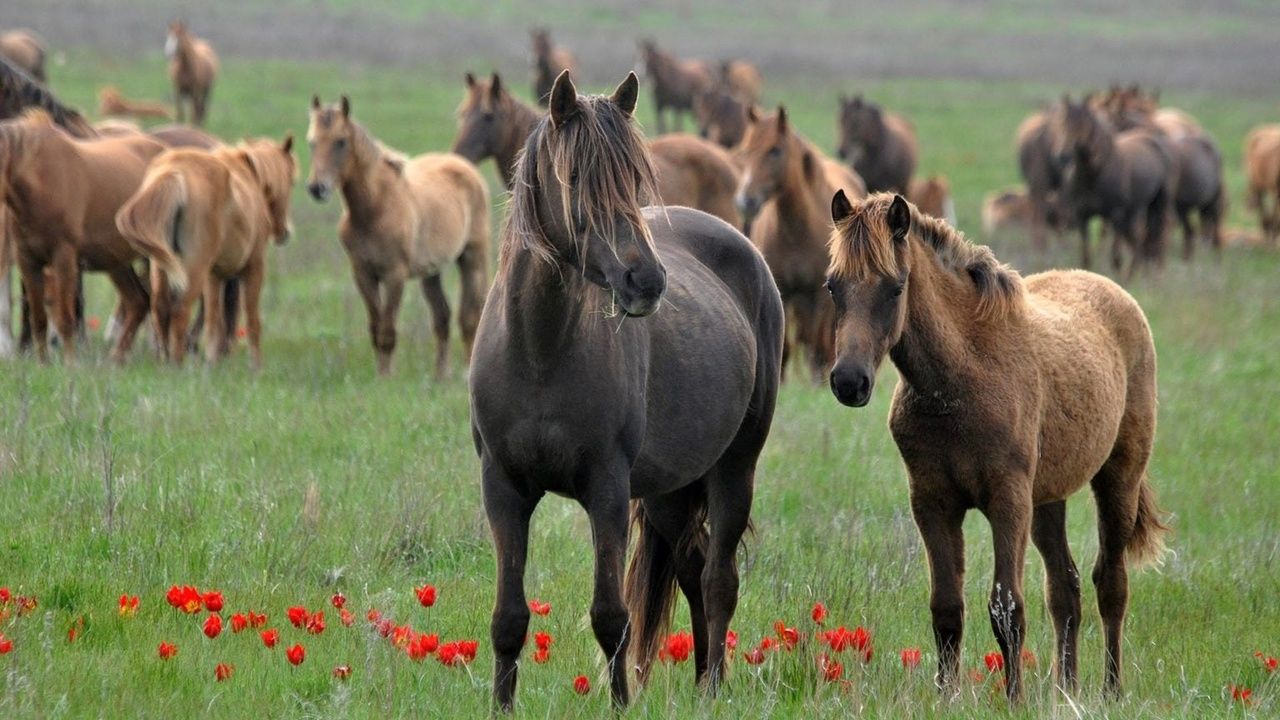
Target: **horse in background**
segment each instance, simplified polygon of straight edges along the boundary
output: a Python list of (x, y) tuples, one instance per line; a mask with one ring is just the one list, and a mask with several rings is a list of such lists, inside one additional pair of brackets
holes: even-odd
[(533, 94), (539, 105), (545, 107), (553, 82), (559, 73), (567, 70), (573, 75), (577, 74), (576, 58), (569, 50), (552, 42), (549, 31), (545, 28), (535, 28), (530, 31), (532, 47), (533, 85)]
[(937, 174), (924, 178), (915, 178), (910, 182), (907, 199), (922, 212), (930, 216), (944, 220), (953, 227), (957, 226), (954, 203), (949, 182), (945, 176)]
[(656, 118), (657, 134), (667, 132), (666, 114), (669, 109), (673, 117), (675, 127), (678, 131), (683, 125), (682, 116), (684, 112), (692, 112), (694, 98), (714, 83), (715, 77), (707, 64), (701, 60), (682, 60), (668, 52), (661, 50), (652, 39), (644, 39), (639, 43), (641, 72), (652, 84)]
[(461, 296), (458, 317), (467, 365), (486, 290), (490, 202), (488, 187), (474, 164), (453, 153), (429, 153), (410, 159), (383, 147), (364, 127), (352, 119), (349, 99), (343, 95), (339, 104), (322, 106), (318, 97), (312, 99), (307, 139), (312, 151), (308, 190), (315, 201), (325, 202), (336, 188), (341, 190), (344, 208), (337, 232), (352, 265), (355, 282), (368, 312), (370, 333), (380, 375), (389, 375), (396, 341), (396, 321), (406, 281), (419, 277), (431, 314), (437, 343), (435, 377), (442, 380), (447, 375), (450, 310), (440, 276), (446, 264), (455, 263), (460, 271)]
[[(511, 188), (516, 161), (528, 136), (543, 114), (518, 99), (507, 90), (498, 73), (494, 72), (489, 80), (479, 79), (469, 72), (465, 76), (466, 91), (457, 112), (458, 130), (451, 151), (476, 164), (492, 157), (505, 187)], [(550, 80), (546, 92), (550, 91)]]
[(174, 91), (175, 116), (179, 122), (185, 122), (185, 102), (189, 102), (192, 107), (193, 124), (203, 127), (209, 99), (219, 68), (219, 60), (212, 46), (205, 40), (192, 35), (183, 21), (175, 21), (170, 23), (165, 46), (165, 54), (169, 61), (169, 75)]
[(47, 54), (44, 43), (33, 31), (26, 29), (17, 29), (0, 33), (0, 56), (8, 60), (40, 83), (47, 83), (45, 64)]
[(1027, 192), (1023, 187), (990, 193), (984, 199), (981, 211), (983, 233), (986, 238), (992, 239), (1015, 235), (1031, 234), (1032, 228), (1033, 209)]
[(909, 121), (894, 113), (884, 111), (879, 105), (863, 99), (859, 94), (851, 98), (840, 96), (838, 157), (851, 165), (866, 184), (868, 192), (888, 191), (908, 193), (918, 156), (918, 145), (914, 129)]
[(1066, 229), (1070, 213), (1062, 206), (1063, 168), (1055, 149), (1058, 140), (1055, 134), (1055, 126), (1050, 120), (1063, 109), (1057, 105), (1052, 105), (1027, 117), (1019, 126), (1015, 134), (1015, 144), (1019, 170), (1025, 184), (1030, 215), (1028, 223), (1033, 247), (1040, 252), (1047, 249), (1049, 232), (1060, 233)]
[(837, 309), (837, 360), (829, 378), (832, 392), (843, 405), (863, 408), (870, 400), (878, 368), (887, 354), (899, 372), (888, 423), (907, 469), (912, 513), (924, 544), (930, 568), (930, 607), (938, 655), (937, 685), (951, 691), (957, 682), (964, 621), (964, 517), (970, 508), (983, 512), (992, 528), (995, 573), (987, 611), (1002, 654), (1007, 694), (1012, 703), (1021, 699), (1026, 614), (1023, 592), (1024, 557), (1029, 539), (1044, 557), (1047, 601), (1055, 632), (1057, 685), (1069, 694), (1076, 690), (1081, 602), (1079, 576), (1066, 536), (1066, 500), (1088, 483), (1094, 492), (1099, 526), (1099, 555), (1093, 571), (1105, 643), (1105, 688), (1112, 695), (1120, 694), (1124, 619), (1128, 602), (1128, 566), (1161, 558), (1165, 530), (1147, 470), (1157, 426), (1156, 353), (1148, 323), (1138, 303), (1112, 280), (1084, 271), (1052, 271), (1024, 278), (945, 223), (921, 214), (900, 196), (880, 193), (854, 205), (840, 192), (831, 200), (833, 220), (827, 286)]
[(727, 89), (719, 87), (710, 87), (694, 97), (692, 111), (700, 136), (725, 148), (731, 150), (737, 147), (746, 133), (748, 108), (752, 107)]
[(747, 105), (755, 105), (760, 102), (763, 85), (763, 78), (757, 67), (748, 61), (740, 59), (724, 60), (720, 66), (719, 79), (722, 86), (733, 96)]
[(160, 102), (131, 100), (127, 98), (114, 85), (107, 85), (100, 89), (98, 95), (99, 100), (98, 113), (103, 116), (132, 117), (140, 119), (170, 119), (172, 115), (166, 105)]
[(1258, 213), (1263, 241), (1274, 246), (1280, 243), (1280, 124), (1258, 126), (1249, 132), (1244, 142), (1244, 164), (1247, 183), (1246, 206)]
[[(641, 208), (657, 191), (654, 170), (633, 117), (640, 85), (633, 73), (609, 96), (580, 97), (566, 72), (553, 86), (548, 114), (530, 135), (519, 162), (495, 280), (482, 316), (470, 379), (472, 435), (480, 459), (483, 499), (497, 558), (496, 600), (490, 629), (495, 657), (493, 695), (499, 709), (511, 711), (530, 617), (524, 585), (531, 516), (547, 492), (569, 497), (584, 506), (590, 520), (596, 565), (590, 624), (607, 661), (612, 700), (619, 709), (630, 701), (629, 676), (635, 667), (644, 681), (668, 629), (678, 587), (690, 606), (696, 680), (713, 695), (726, 672), (726, 636), (736, 608), (739, 584), (736, 554), (749, 522), (756, 464), (771, 427), (779, 380), (784, 316), (777, 290), (762, 256), (741, 234), (712, 216), (682, 208)], [(639, 536), (624, 582), (630, 514)]]

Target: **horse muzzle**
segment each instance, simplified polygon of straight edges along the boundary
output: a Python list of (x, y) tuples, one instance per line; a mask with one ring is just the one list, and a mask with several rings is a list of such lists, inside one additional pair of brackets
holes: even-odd
[(841, 404), (850, 407), (864, 407), (869, 402), (874, 384), (874, 376), (866, 370), (849, 368), (838, 365), (831, 372), (829, 380), (832, 393)]
[(315, 201), (323, 203), (328, 201), (330, 193), (330, 189), (325, 183), (313, 182), (308, 185), (308, 192)]
[(660, 305), (666, 289), (666, 268), (659, 267), (652, 269), (629, 269), (625, 272), (622, 283), (614, 291), (619, 303), (626, 314), (631, 317), (644, 317), (656, 311)]

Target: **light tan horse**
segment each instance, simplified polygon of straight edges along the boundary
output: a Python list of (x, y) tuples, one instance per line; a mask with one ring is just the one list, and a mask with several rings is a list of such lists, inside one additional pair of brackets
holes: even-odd
[(681, 205), (701, 210), (722, 219), (739, 230), (743, 225), (734, 200), (740, 176), (729, 153), (719, 145), (690, 134), (676, 133), (660, 136), (649, 141), (648, 145), (657, 175), (658, 190), (663, 202), (668, 205)]
[(1048, 608), (1057, 638), (1056, 666), (1059, 686), (1071, 693), (1076, 688), (1077, 639), (1081, 621), (1079, 576), (1066, 539), (1066, 500), (1089, 483), (1097, 501), (1100, 548), (1093, 574), (1105, 638), (1107, 692), (1120, 692), (1122, 628), (1128, 601), (1127, 564), (1160, 558), (1165, 530), (1147, 472), (1156, 429), (1156, 352), (1146, 318), (1135, 300), (1110, 279), (1084, 271), (1052, 271), (1023, 278), (946, 224), (923, 215), (900, 196), (882, 192), (854, 205), (840, 192), (832, 199), (831, 261), (826, 284), (837, 308), (837, 358), (830, 377), (831, 391), (844, 406), (863, 407), (870, 399), (878, 368), (887, 354), (899, 372), (888, 424), (907, 468), (912, 512), (927, 552), (932, 586), (930, 604), (938, 655), (938, 685), (949, 688), (957, 679), (964, 614), (964, 517), (970, 508), (983, 512), (992, 527), (996, 571), (987, 613), (1003, 656), (1008, 697), (1020, 699), (1026, 612), (1023, 594), (1024, 555), (1030, 539), (1045, 559)]
[(406, 280), (419, 277), (432, 315), (437, 345), (436, 378), (443, 378), (447, 372), (450, 309), (441, 284), (441, 273), (447, 263), (457, 263), (461, 278), (459, 321), (467, 363), (486, 292), (490, 199), (486, 182), (472, 163), (453, 153), (430, 153), (409, 159), (385, 149), (364, 127), (352, 120), (349, 101), (345, 95), (337, 105), (322, 106), (318, 97), (313, 97), (307, 138), (312, 151), (308, 189), (313, 198), (323, 203), (337, 187), (343, 193), (344, 213), (339, 224), (339, 237), (351, 261), (356, 284), (368, 310), (371, 339), (376, 352), (378, 373), (389, 374), (396, 340), (396, 320)]
[(826, 244), (831, 228), (829, 202), (834, 190), (844, 187), (860, 196), (866, 193), (861, 179), (851, 168), (824, 155), (790, 126), (785, 108), (779, 107), (776, 113), (763, 117), (750, 110), (748, 129), (738, 152), (745, 168), (736, 199), (748, 229), (747, 234), (761, 250), (772, 271), (787, 310), (788, 324), (784, 370), (794, 344), (806, 348), (814, 378), (821, 377), (828, 370), (832, 352), (834, 308), (822, 287), (827, 261)]
[(61, 339), (64, 358), (75, 358), (75, 310), (79, 271), (83, 269), (106, 272), (119, 293), (125, 309), (125, 325), (111, 353), (113, 360), (122, 361), (148, 308), (147, 294), (132, 266), (138, 255), (117, 230), (114, 220), (116, 212), (140, 185), (149, 161), (165, 148), (158, 141), (140, 134), (89, 140), (77, 140), (55, 125), (43, 110), (34, 110), (17, 120), (0, 123), (0, 187), (12, 217), (17, 255), (28, 302), (36, 351), (41, 361), (47, 361), (46, 269), (55, 299), (55, 324)]
[(111, 117), (133, 117), (141, 119), (171, 119), (171, 113), (164, 103), (154, 101), (138, 100), (131, 100), (127, 98), (113, 85), (107, 85), (100, 89), (98, 94), (99, 102), (98, 111), (100, 115)]
[(180, 123), (185, 121), (184, 100), (190, 100), (194, 125), (203, 126), (209, 99), (219, 67), (218, 58), (210, 43), (191, 34), (183, 21), (170, 22), (168, 37), (165, 44), (165, 53), (169, 61), (169, 74), (174, 91), (175, 116)]
[(1248, 186), (1246, 200), (1248, 207), (1258, 212), (1264, 241), (1273, 244), (1280, 242), (1280, 123), (1254, 128), (1245, 139), (1244, 162)]
[(0, 55), (8, 59), (36, 80), (42, 83), (47, 81), (45, 70), (46, 51), (43, 43), (33, 31), (22, 29), (16, 29), (0, 33)]
[(187, 326), (192, 307), (202, 296), (206, 308), (204, 327), (206, 357), (213, 362), (225, 355), (229, 347), (223, 309), (224, 284), (235, 277), (243, 280), (249, 347), (254, 368), (261, 368), (261, 317), (259, 308), (268, 242), (284, 243), (290, 235), (289, 200), (296, 171), (291, 134), (282, 143), (265, 138), (210, 151), (195, 149), (171, 149), (154, 159), (140, 188), (115, 216), (119, 230), (138, 252), (150, 259), (154, 319), (163, 355), (181, 365), (188, 345)]

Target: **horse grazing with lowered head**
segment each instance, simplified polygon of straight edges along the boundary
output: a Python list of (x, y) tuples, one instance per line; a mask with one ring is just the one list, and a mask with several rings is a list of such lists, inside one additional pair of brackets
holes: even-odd
[(827, 286), (837, 308), (837, 359), (830, 378), (832, 392), (843, 405), (862, 408), (870, 399), (878, 367), (887, 353), (899, 372), (888, 423), (908, 472), (911, 509), (928, 557), (931, 585), (930, 607), (938, 653), (938, 685), (950, 689), (957, 679), (964, 615), (964, 516), (972, 508), (984, 513), (992, 528), (996, 572), (987, 610), (1003, 656), (1007, 696), (1017, 702), (1022, 692), (1022, 650), (1025, 638), (1024, 555), (1030, 539), (1044, 557), (1048, 606), (1055, 630), (1057, 684), (1070, 693), (1077, 685), (1077, 642), (1081, 619), (1079, 575), (1066, 538), (1066, 500), (1088, 482), (1096, 498), (1101, 548), (1093, 573), (1105, 638), (1107, 691), (1120, 693), (1122, 632), (1128, 600), (1127, 565), (1160, 558), (1165, 530), (1147, 472), (1156, 428), (1156, 353), (1146, 318), (1135, 300), (1111, 280), (1085, 271), (1052, 271), (1023, 278), (943, 222), (922, 215), (899, 195), (877, 194), (855, 205), (840, 192), (832, 199), (833, 230)]
[(573, 75), (577, 74), (576, 58), (567, 48), (557, 46), (552, 42), (549, 30), (542, 28), (536, 28), (530, 31), (532, 47), (533, 83), (533, 93), (539, 105), (545, 107), (553, 83), (558, 74), (567, 70)]
[(289, 202), (296, 171), (292, 135), (287, 135), (282, 143), (264, 138), (214, 150), (186, 149), (169, 150), (153, 159), (140, 188), (115, 216), (121, 234), (151, 263), (153, 315), (162, 355), (181, 365), (188, 346), (187, 323), (192, 307), (200, 297), (204, 302), (204, 344), (207, 360), (217, 361), (228, 353), (229, 343), (224, 311), (225, 283), (234, 278), (243, 280), (247, 334), (254, 368), (261, 368), (261, 321), (259, 302), (265, 277), (267, 244), (271, 241), (281, 245), (290, 237)]
[(666, 111), (671, 112), (676, 130), (682, 129), (682, 113), (692, 112), (694, 97), (713, 85), (715, 77), (707, 63), (701, 60), (682, 60), (668, 52), (661, 50), (653, 40), (645, 39), (640, 42), (640, 63), (642, 72), (652, 84), (656, 118), (657, 134), (667, 132)]
[(128, 99), (114, 85), (107, 85), (99, 90), (99, 114), (104, 116), (125, 117), (133, 117), (141, 119), (168, 119), (172, 116), (167, 106), (161, 102)]
[(17, 29), (0, 33), (0, 56), (10, 61), (40, 83), (48, 82), (45, 70), (46, 52), (43, 41), (32, 31), (25, 29)]
[(345, 206), (337, 233), (350, 259), (357, 288), (366, 306), (379, 375), (389, 374), (396, 341), (396, 321), (406, 280), (419, 277), (431, 314), (437, 343), (435, 377), (442, 380), (447, 374), (450, 310), (440, 276), (446, 264), (456, 263), (460, 274), (460, 299), (458, 317), (467, 363), (486, 290), (490, 200), (487, 184), (472, 162), (452, 153), (429, 153), (408, 159), (383, 147), (362, 125), (352, 120), (350, 102), (345, 95), (337, 105), (324, 106), (313, 95), (307, 139), (312, 151), (308, 191), (317, 202), (325, 202), (336, 188), (340, 188)]
[(879, 105), (863, 99), (860, 94), (850, 98), (842, 96), (840, 100), (838, 157), (847, 162), (856, 170), (866, 184), (868, 191), (888, 191), (907, 193), (917, 163), (918, 145), (914, 129), (910, 122), (896, 114), (884, 111)]
[(174, 93), (175, 116), (180, 123), (185, 121), (185, 103), (189, 102), (192, 108), (193, 123), (199, 127), (204, 124), (209, 99), (219, 67), (218, 57), (209, 42), (191, 34), (183, 21), (170, 22), (169, 31), (165, 45), (165, 54), (169, 61), (169, 74)]
[[(530, 614), (523, 588), (531, 515), (547, 492), (567, 496), (582, 504), (590, 519), (596, 562), (591, 624), (608, 664), (613, 703), (627, 705), (632, 667), (644, 679), (663, 639), (678, 586), (690, 605), (697, 679), (713, 694), (726, 671), (725, 639), (738, 598), (737, 548), (749, 524), (756, 463), (772, 422), (778, 384), (784, 319), (780, 299), (763, 258), (742, 235), (718, 219), (686, 208), (641, 208), (656, 192), (656, 181), (643, 138), (632, 121), (639, 83), (631, 73), (610, 97), (580, 97), (566, 73), (553, 86), (549, 114), (532, 133), (519, 163), (496, 277), (483, 313), (470, 380), (473, 437), (481, 460), (483, 497), (497, 556), (497, 595), (491, 628), (495, 658), (494, 697), (499, 708), (511, 710)], [(640, 534), (623, 587), (630, 509)]]
[(834, 308), (821, 288), (827, 263), (826, 241), (830, 233), (829, 199), (836, 189), (845, 188), (861, 197), (865, 192), (862, 180), (850, 168), (825, 156), (792, 128), (785, 108), (780, 106), (774, 115), (761, 116), (751, 109), (747, 134), (738, 153), (745, 169), (736, 198), (750, 237), (766, 258), (787, 309), (789, 330), (783, 370), (794, 346), (805, 348), (814, 378), (820, 378), (827, 372), (832, 355)]
[(1274, 245), (1280, 242), (1280, 123), (1255, 127), (1245, 138), (1244, 162), (1247, 185), (1246, 203), (1249, 208), (1256, 211), (1259, 216), (1263, 241)]

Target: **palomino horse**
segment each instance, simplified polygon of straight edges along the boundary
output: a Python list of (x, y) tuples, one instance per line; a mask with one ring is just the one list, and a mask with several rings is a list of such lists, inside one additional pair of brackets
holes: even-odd
[(107, 85), (99, 90), (99, 114), (105, 116), (128, 117), (135, 117), (141, 119), (171, 119), (171, 113), (165, 104), (156, 101), (134, 100), (127, 99), (114, 85)]
[(169, 61), (169, 73), (174, 92), (175, 116), (179, 122), (185, 121), (184, 101), (190, 101), (194, 125), (203, 126), (208, 102), (219, 67), (219, 63), (216, 53), (208, 42), (191, 34), (183, 21), (170, 22), (168, 37), (165, 44), (165, 54)]
[(1258, 212), (1263, 240), (1274, 245), (1280, 241), (1280, 124), (1258, 126), (1251, 131), (1245, 139), (1244, 162), (1248, 187), (1246, 199), (1247, 205)]
[(728, 149), (732, 149), (739, 145), (746, 132), (748, 109), (749, 105), (724, 88), (710, 87), (694, 97), (692, 110), (700, 136)]
[(749, 114), (750, 125), (739, 152), (746, 169), (736, 198), (751, 240), (762, 250), (779, 288), (788, 314), (788, 338), (784, 369), (793, 344), (806, 348), (814, 378), (821, 378), (829, 369), (833, 337), (833, 308), (822, 286), (827, 261), (825, 244), (830, 233), (829, 202), (833, 191), (844, 186), (860, 196), (865, 192), (862, 181), (850, 168), (825, 156), (790, 127), (786, 110), (780, 106), (776, 114), (761, 118), (753, 109)]
[(850, 98), (842, 96), (840, 100), (838, 157), (850, 164), (862, 178), (869, 192), (888, 191), (906, 193), (916, 165), (918, 150), (915, 132), (911, 123), (897, 114), (884, 111), (879, 105), (863, 99), (860, 94)]
[(673, 116), (676, 129), (682, 128), (682, 112), (692, 112), (694, 98), (714, 83), (713, 73), (705, 62), (700, 60), (680, 60), (670, 53), (660, 50), (654, 41), (645, 39), (640, 44), (640, 58), (643, 72), (652, 83), (655, 107), (657, 134), (666, 133), (665, 111), (670, 110)]
[(486, 289), (490, 201), (487, 185), (474, 164), (453, 153), (431, 153), (408, 159), (383, 147), (364, 127), (351, 119), (350, 102), (345, 95), (337, 105), (322, 107), (318, 96), (312, 99), (308, 136), (312, 161), (308, 189), (313, 198), (322, 203), (340, 186), (345, 207), (337, 233), (351, 261), (355, 282), (368, 311), (370, 333), (380, 375), (389, 374), (396, 341), (396, 320), (406, 280), (419, 277), (432, 315), (437, 347), (435, 376), (441, 380), (447, 373), (450, 308), (441, 283), (441, 271), (450, 262), (458, 264), (461, 292), (458, 320), (468, 364)]
[(141, 187), (116, 215), (118, 230), (151, 264), (153, 309), (159, 346), (172, 362), (181, 365), (188, 345), (187, 322), (193, 304), (203, 296), (205, 307), (205, 355), (211, 362), (222, 358), (229, 348), (223, 307), (225, 280), (243, 278), (248, 337), (254, 369), (261, 367), (259, 300), (265, 276), (266, 249), (270, 240), (283, 245), (290, 233), (288, 208), (296, 167), (292, 152), (293, 136), (288, 134), (282, 144), (265, 138), (215, 150), (183, 149), (167, 151), (153, 160)]
[(0, 33), (0, 56), (7, 59), (40, 83), (46, 83), (45, 65), (46, 53), (43, 43), (33, 31), (22, 29), (18, 29)]
[[(501, 708), (511, 709), (530, 613), (523, 588), (531, 514), (548, 491), (577, 500), (589, 515), (595, 552), (595, 585), (590, 614), (592, 627), (608, 662), (613, 700), (619, 707), (629, 702), (628, 674), (636, 666), (643, 680), (665, 634), (677, 584), (690, 604), (697, 678), (713, 693), (724, 675), (726, 634), (738, 600), (736, 550), (749, 523), (756, 462), (770, 429), (779, 380), (784, 313), (764, 259), (739, 232), (707, 214), (682, 208), (640, 208), (657, 190), (643, 138), (632, 121), (639, 85), (633, 73), (610, 96), (579, 97), (567, 74), (559, 76), (551, 94), (550, 113), (531, 134), (519, 164), (496, 279), (483, 312), (470, 384), (473, 438), (481, 460), (483, 497), (498, 559), (497, 594), (491, 629), (495, 658), (494, 699)], [(630, 500), (640, 536), (623, 586)]]
[[(735, 226), (741, 224), (733, 200), (739, 176), (729, 155), (714, 144), (689, 135), (674, 134), (653, 139), (649, 146), (658, 177), (658, 188), (663, 204), (692, 207), (716, 216)], [(458, 112), (459, 129), (453, 145), (454, 152), (476, 163), (492, 156), (507, 188), (511, 188), (516, 159), (540, 117), (538, 112), (510, 94), (496, 72), (488, 80), (478, 79), (468, 72), (466, 76), (467, 90)]]
[(1122, 241), (1132, 249), (1132, 257), (1123, 276), (1130, 278), (1139, 265), (1163, 263), (1167, 216), (1172, 205), (1177, 174), (1176, 161), (1164, 137), (1147, 130), (1134, 129), (1117, 133), (1105, 116), (1086, 101), (1075, 103), (1065, 96), (1052, 121), (1055, 152), (1063, 169), (1063, 205), (1074, 216), (1081, 239), (1081, 261), (1084, 268), (1090, 267), (1089, 220), (1099, 215), (1113, 232), (1112, 265), (1118, 271), (1121, 266), (1120, 246)]
[(945, 223), (922, 215), (898, 195), (877, 194), (854, 206), (839, 192), (831, 202), (834, 221), (827, 286), (838, 308), (837, 359), (830, 378), (832, 392), (843, 405), (860, 408), (869, 401), (878, 367), (887, 353), (900, 374), (888, 422), (908, 471), (911, 508), (930, 562), (932, 624), (939, 654), (938, 685), (948, 687), (956, 680), (964, 619), (962, 522), (968, 509), (977, 508), (992, 526), (996, 571), (989, 606), (992, 627), (1003, 655), (1008, 697), (1020, 698), (1025, 618), (1023, 587), (1024, 554), (1030, 537), (1045, 560), (1048, 608), (1055, 627), (1058, 685), (1069, 692), (1076, 688), (1077, 640), (1081, 619), (1079, 576), (1066, 539), (1066, 499), (1089, 482), (1098, 506), (1100, 550), (1093, 574), (1105, 634), (1107, 690), (1120, 692), (1122, 631), (1128, 598), (1127, 564), (1160, 558), (1165, 530), (1146, 471), (1154, 440), (1156, 417), (1156, 355), (1150, 331), (1139, 304), (1113, 281), (1085, 271), (1052, 271), (1023, 278)]
[(568, 49), (554, 45), (548, 29), (542, 28), (531, 29), (533, 76), (533, 91), (539, 105), (545, 107), (553, 82), (559, 73), (568, 70), (573, 76), (577, 74), (576, 61), (573, 55)]
[(126, 310), (125, 326), (112, 351), (112, 359), (122, 361), (148, 308), (147, 294), (131, 265), (138, 256), (115, 228), (114, 215), (141, 183), (148, 162), (165, 148), (144, 134), (80, 141), (61, 130), (43, 110), (33, 110), (19, 120), (0, 123), (0, 156), (5, 159), (0, 185), (16, 229), (17, 260), (21, 270), (36, 348), (40, 361), (47, 361), (46, 269), (51, 271), (56, 308), (55, 321), (65, 358), (74, 358), (76, 304), (80, 268), (107, 272)]

